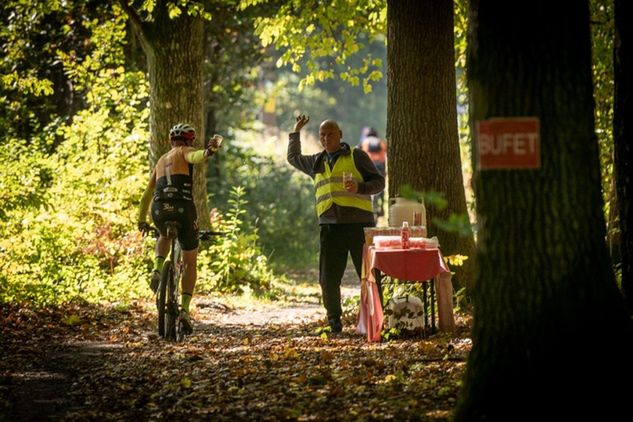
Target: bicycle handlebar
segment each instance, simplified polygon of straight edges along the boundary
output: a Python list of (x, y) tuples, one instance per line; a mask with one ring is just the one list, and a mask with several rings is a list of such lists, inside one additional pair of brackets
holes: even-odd
[(198, 236), (200, 240), (209, 240), (214, 236), (222, 236), (228, 234), (227, 232), (223, 232), (211, 230), (200, 230)]
[[(222, 236), (228, 234), (228, 232), (217, 231), (213, 230), (199, 230), (198, 235), (199, 240), (209, 240), (215, 236)], [(143, 236), (150, 234), (155, 239), (159, 237), (160, 233), (158, 229), (154, 226), (149, 226), (147, 231), (143, 231)]]

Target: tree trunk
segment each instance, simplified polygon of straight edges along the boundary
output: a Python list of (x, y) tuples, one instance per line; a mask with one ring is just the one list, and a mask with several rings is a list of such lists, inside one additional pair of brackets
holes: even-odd
[[(147, 58), (150, 93), (150, 139), (149, 143), (150, 161), (152, 168), (157, 161), (169, 148), (169, 130), (175, 124), (181, 122), (190, 124), (196, 129), (197, 137), (194, 146), (200, 148), (205, 145), (203, 78), (204, 53), (203, 44), (203, 20), (199, 17), (189, 16), (186, 7), (178, 18), (170, 18), (167, 11), (166, 0), (157, 1), (152, 14), (153, 20), (147, 22), (139, 20), (135, 12), (121, 0), (122, 5), (130, 17), (140, 37), (142, 46)], [(196, 165), (194, 172), (194, 200), (198, 214), (198, 221), (201, 228), (209, 228), (209, 215), (206, 184), (206, 163)]]
[(389, 0), (387, 9), (388, 37), (387, 62), (388, 96), (387, 136), (389, 143), (389, 198), (397, 196), (401, 185), (408, 184), (418, 191), (434, 191), (443, 193), (448, 201), (448, 207), (441, 210), (427, 204), (427, 227), (430, 236), (437, 235), (444, 255), (462, 254), (469, 257), (464, 266), (455, 268), (458, 282), (462, 287), (471, 283), (474, 264), (474, 241), (472, 236), (462, 237), (457, 234), (440, 231), (433, 223), (434, 218), (445, 220), (451, 213), (467, 215), (464, 184), (462, 174), (457, 123), (454, 37), (453, 30), (453, 2), (449, 0)]
[(633, 54), (633, 32), (630, 26), (630, 22), (633, 17), (633, 11), (630, 1), (615, 0), (615, 16), (616, 38), (614, 60), (614, 78), (615, 82), (614, 105), (614, 161), (620, 228), (620, 254), (622, 269), (622, 288), (629, 311), (633, 314), (633, 234), (630, 229), (630, 223), (633, 219), (633, 207), (631, 206), (633, 186), (633, 180), (631, 176), (633, 169), (633, 132), (630, 127), (633, 120), (633, 100), (632, 96), (633, 84), (633, 67), (631, 61)]
[(475, 283), (474, 304), (473, 344), (455, 416), (456, 421), (491, 420), (589, 420), (600, 413), (600, 420), (615, 420), (609, 416), (631, 413), (623, 396), (629, 389), (618, 387), (618, 381), (628, 383), (631, 375), (631, 340), (633, 332), (622, 298), (617, 288), (605, 241), (606, 230), (601, 195), (598, 146), (594, 126), (588, 1), (532, 1), (512, 2), (475, 0), (471, 4), (471, 21), (468, 69), (472, 120), (479, 121), (494, 117), (537, 116), (540, 120), (541, 168), (533, 170), (477, 170), (474, 176), (479, 237), (477, 247), (478, 276)]

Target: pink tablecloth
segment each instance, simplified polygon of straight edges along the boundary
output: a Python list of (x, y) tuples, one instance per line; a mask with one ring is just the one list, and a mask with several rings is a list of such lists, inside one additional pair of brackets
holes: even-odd
[(380, 304), (374, 271), (378, 269), (383, 273), (401, 281), (421, 282), (434, 279), (437, 293), (438, 307), (438, 321), (439, 329), (443, 331), (453, 331), (455, 327), (452, 306), (452, 294), (451, 273), (444, 261), (439, 249), (424, 250), (420, 249), (377, 249), (373, 246), (365, 247), (363, 253), (363, 265), (361, 291), (361, 304), (357, 332), (361, 334), (367, 334), (368, 341), (380, 341), (380, 334), (383, 322), (383, 312)]

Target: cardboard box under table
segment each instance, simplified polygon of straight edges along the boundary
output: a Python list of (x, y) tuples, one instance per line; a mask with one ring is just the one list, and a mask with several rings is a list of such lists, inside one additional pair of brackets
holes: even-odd
[(438, 248), (428, 249), (400, 249), (396, 248), (380, 249), (372, 245), (373, 236), (367, 236), (367, 242), (363, 251), (363, 265), (361, 281), (361, 304), (357, 332), (361, 334), (366, 334), (369, 342), (380, 341), (384, 316), (381, 302), (380, 281), (382, 274), (388, 275), (402, 283), (430, 283), (431, 291), (436, 290), (437, 294), (438, 323), (440, 331), (453, 331), (455, 327), (452, 300), (453, 292), (451, 280), (451, 273), (442, 256), (441, 252)]

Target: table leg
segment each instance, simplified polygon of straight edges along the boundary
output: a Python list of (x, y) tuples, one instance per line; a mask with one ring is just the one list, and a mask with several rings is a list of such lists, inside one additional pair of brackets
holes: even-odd
[(436, 330), (435, 313), (435, 293), (434, 280), (431, 280), (427, 283), (430, 284), (431, 300), (431, 332), (434, 333), (438, 330)]
[(423, 303), (423, 337), (426, 338), (428, 334), (429, 327), (428, 326), (428, 304), (427, 291), (428, 287), (427, 287), (426, 283), (422, 283)]
[(438, 316), (439, 330), (447, 332), (451, 332), (455, 330), (455, 324), (454, 320), (452, 299), (453, 295), (450, 273), (440, 273), (435, 279), (435, 283), (437, 291), (438, 309)]
[(382, 273), (377, 267), (374, 271), (376, 284), (378, 289), (380, 302), (381, 306), (384, 311), (383, 291), (382, 284)]

